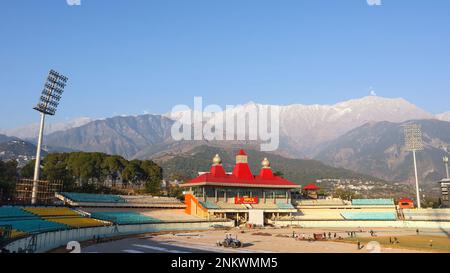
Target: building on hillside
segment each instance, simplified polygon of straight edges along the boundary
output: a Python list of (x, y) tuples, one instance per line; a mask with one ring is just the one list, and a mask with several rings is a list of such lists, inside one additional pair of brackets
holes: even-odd
[(449, 192), (450, 184), (450, 177), (448, 165), (449, 159), (446, 155), (445, 157), (444, 155), (443, 160), (445, 166), (446, 174), (446, 178), (445, 178), (438, 182), (440, 183), (442, 196), (441, 197), (441, 206), (445, 208), (450, 208)]
[(308, 185), (303, 188), (304, 196), (311, 199), (318, 199), (318, 192), (320, 189), (321, 188), (313, 184), (309, 184), (311, 185)]
[(411, 199), (407, 198), (403, 198), (401, 199), (400, 199), (398, 203), (398, 207), (401, 209), (413, 209), (415, 208), (414, 203), (415, 202)]
[(448, 179), (443, 179), (440, 181), (439, 181), (441, 188), (441, 206), (444, 208), (450, 208), (449, 192), (450, 186), (450, 179), (446, 178)]
[(216, 155), (213, 160), (213, 164), (209, 172), (202, 173), (197, 177), (181, 185), (185, 190), (186, 213), (199, 216), (205, 218), (225, 218), (235, 220), (237, 224), (247, 223), (257, 225), (264, 225), (265, 219), (288, 215), (298, 212), (292, 204), (291, 190), (300, 189), (300, 186), (288, 180), (274, 175), (268, 159), (264, 159), (259, 175), (253, 175), (248, 164), (248, 157), (244, 150), (240, 150), (239, 154), (236, 157), (236, 164), (232, 173), (227, 173), (223, 167), (220, 156)]

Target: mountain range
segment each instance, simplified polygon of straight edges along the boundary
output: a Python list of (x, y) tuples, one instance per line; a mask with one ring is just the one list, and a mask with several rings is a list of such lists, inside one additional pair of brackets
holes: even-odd
[[(23, 166), (31, 160), (35, 159), (36, 151), (36, 146), (31, 143), (27, 142), (15, 137), (9, 137), (5, 135), (0, 135), (0, 160), (5, 161), (14, 160), (18, 162), (19, 167)], [(44, 150), (42, 154), (44, 156), (48, 153)]]
[[(408, 159), (402, 148), (401, 126), (407, 121), (416, 120), (423, 124), (425, 135), (430, 134), (427, 144), (427, 149), (422, 154), (434, 153), (428, 158), (419, 158), (419, 163), (426, 167), (424, 178), (431, 180), (443, 174), (442, 166), (439, 166), (438, 154), (447, 151), (450, 141), (438, 132), (446, 132), (450, 119), (450, 112), (438, 115), (434, 115), (401, 98), (392, 99), (375, 96), (369, 96), (332, 105), (305, 105), (299, 104), (282, 106), (251, 103), (239, 106), (231, 110), (234, 114), (260, 110), (269, 107), (277, 107), (280, 113), (280, 148), (272, 153), (295, 159), (306, 158), (317, 159), (333, 166), (345, 168), (395, 181), (406, 181), (409, 177)], [(252, 149), (258, 148), (258, 141), (174, 141), (171, 137), (171, 126), (180, 117), (180, 113), (170, 113), (162, 115), (121, 116), (98, 120), (83, 119), (79, 126), (72, 123), (62, 130), (47, 132), (44, 142), (50, 146), (74, 150), (95, 151), (121, 155), (127, 158), (149, 159), (166, 157), (171, 158), (181, 153), (186, 153), (200, 146), (219, 147), (228, 151), (241, 147)], [(389, 152), (379, 153), (395, 146), (401, 155), (397, 157)], [(352, 142), (359, 143), (351, 153), (347, 151)], [(376, 141), (377, 137), (384, 139), (387, 143)], [(371, 163), (376, 164), (370, 168), (366, 167)]]
[(412, 181), (414, 177), (413, 160), (413, 156), (411, 152), (406, 150), (404, 136), (404, 126), (413, 123), (421, 125), (423, 134), (424, 151), (417, 151), (418, 167), (420, 180), (429, 181), (437, 181), (441, 179), (445, 173), (445, 171), (442, 159), (444, 155), (450, 156), (450, 122), (435, 120), (418, 120), (399, 123), (384, 122), (372, 123), (368, 123), (349, 132), (326, 144), (318, 153), (315, 158), (326, 164), (337, 167), (343, 167), (357, 172), (361, 172), (382, 178), (391, 181)]
[[(378, 178), (366, 175), (342, 168), (328, 166), (316, 160), (294, 159), (287, 158), (277, 155), (254, 150), (246, 150), (251, 170), (254, 175), (258, 175), (261, 169), (261, 163), (264, 158), (268, 158), (271, 162), (271, 166), (274, 172), (279, 172), (286, 178), (296, 182), (296, 183), (304, 185), (314, 182), (319, 179), (324, 179), (339, 177), (342, 179), (349, 179), (379, 182), (385, 182)], [(224, 169), (228, 172), (232, 172), (236, 162), (235, 156), (239, 150), (237, 149), (226, 149), (218, 147), (206, 146), (198, 146), (188, 152), (180, 153), (169, 158), (153, 158), (163, 168), (165, 178), (169, 178), (174, 175), (177, 176), (192, 178), (198, 175), (198, 173), (208, 171), (212, 163), (212, 159), (216, 154), (220, 155)]]
[[(67, 130), (73, 128), (79, 127), (91, 122), (95, 120), (87, 117), (81, 117), (77, 118), (65, 122), (51, 123), (46, 123), (44, 132), (48, 135), (55, 132)], [(18, 138), (26, 140), (29, 139), (34, 139), (39, 131), (40, 123), (32, 123), (32, 124), (10, 129), (0, 129), (0, 133), (9, 136), (14, 136)]]

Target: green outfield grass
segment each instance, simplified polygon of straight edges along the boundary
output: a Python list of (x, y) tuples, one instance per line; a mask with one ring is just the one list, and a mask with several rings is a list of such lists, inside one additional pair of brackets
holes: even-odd
[[(358, 240), (364, 245), (367, 245), (370, 241), (375, 241), (381, 244), (385, 248), (394, 248), (415, 250), (419, 251), (436, 252), (443, 252), (450, 253), (450, 238), (445, 237), (433, 236), (397, 236), (399, 243), (397, 244), (390, 244), (390, 237), (375, 237), (347, 238), (342, 241), (356, 244)], [(430, 245), (432, 240), (432, 246)], [(392, 239), (395, 237), (391, 237)]]

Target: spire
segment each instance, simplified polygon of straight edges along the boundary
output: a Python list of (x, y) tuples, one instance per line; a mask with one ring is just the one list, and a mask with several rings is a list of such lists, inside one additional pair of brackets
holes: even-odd
[(213, 159), (213, 164), (214, 166), (221, 165), (222, 163), (221, 156), (220, 158), (219, 154), (216, 154), (214, 158)]
[(265, 159), (262, 161), (262, 167), (266, 169), (270, 169), (271, 168), (270, 166), (270, 162), (267, 158), (263, 158)]
[(243, 149), (241, 149), (236, 157), (236, 165), (234, 169), (233, 174), (236, 178), (240, 179), (253, 180), (254, 178), (252, 173), (248, 164), (248, 157), (246, 153)]
[(222, 161), (220, 156), (217, 153), (216, 155), (213, 159), (213, 164), (210, 171), (211, 175), (215, 176), (216, 177), (225, 177), (226, 175), (226, 173), (222, 165)]
[(260, 177), (262, 178), (266, 178), (270, 179), (275, 177), (274, 176), (272, 170), (270, 166), (270, 161), (266, 158), (264, 158), (264, 159), (261, 164), (262, 164), (262, 168), (260, 173)]
[(247, 164), (248, 162), (248, 157), (246, 153), (243, 149), (241, 149), (236, 157), (236, 164), (243, 163)]

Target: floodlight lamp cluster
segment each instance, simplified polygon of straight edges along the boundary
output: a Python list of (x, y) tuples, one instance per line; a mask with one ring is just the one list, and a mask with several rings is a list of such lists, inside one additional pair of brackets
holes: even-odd
[(422, 136), (422, 129), (420, 125), (416, 124), (409, 124), (411, 125), (406, 125), (404, 129), (405, 131), (405, 137), (406, 147), (408, 151), (419, 151), (424, 149), (423, 141)]
[(44, 114), (51, 115), (55, 115), (61, 98), (68, 80), (68, 78), (51, 69), (48, 76), (38, 104), (34, 109)]

